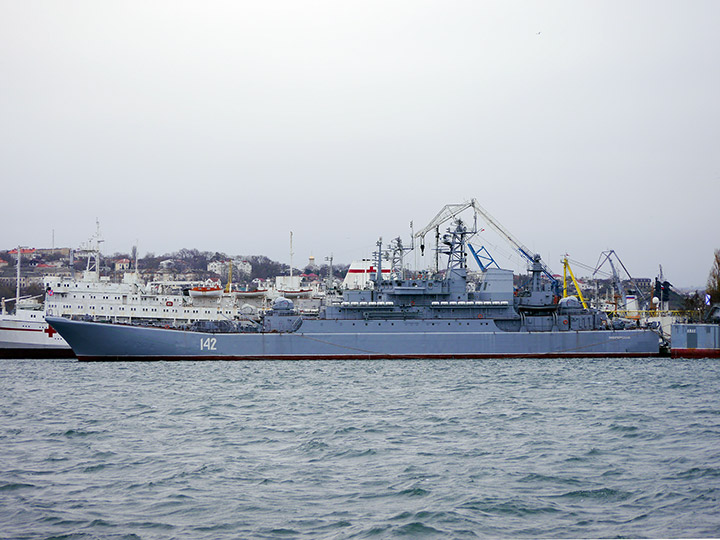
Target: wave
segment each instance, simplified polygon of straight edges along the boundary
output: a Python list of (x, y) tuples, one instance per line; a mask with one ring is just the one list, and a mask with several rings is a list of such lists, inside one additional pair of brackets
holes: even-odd
[(482, 499), (469, 501), (461, 504), (458, 508), (472, 510), (487, 514), (511, 515), (516, 516), (531, 516), (541, 514), (552, 514), (557, 513), (561, 510), (551, 505), (543, 505), (541, 506), (528, 504), (519, 500), (500, 501), (493, 499)]
[(610, 488), (599, 488), (601, 489), (589, 490), (580, 490), (568, 492), (561, 495), (554, 496), (557, 498), (568, 499), (577, 499), (584, 500), (588, 499), (592, 500), (611, 501), (623, 501), (631, 498), (634, 494), (622, 490), (618, 490)]
[(0, 492), (13, 491), (31, 488), (37, 488), (34, 484), (18, 482), (13, 482), (0, 485)]

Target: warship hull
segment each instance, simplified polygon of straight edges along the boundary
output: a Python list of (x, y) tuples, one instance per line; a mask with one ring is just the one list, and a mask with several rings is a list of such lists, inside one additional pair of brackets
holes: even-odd
[(476, 320), (426, 321), (304, 321), (302, 329), (292, 332), (221, 333), (199, 332), (169, 328), (145, 327), (47, 317), (48, 321), (70, 344), (79, 360), (88, 361), (168, 360), (365, 359), (437, 358), (558, 357), (646, 357), (659, 355), (658, 335), (646, 330), (601, 330), (541, 332), (503, 332), (491, 321)]

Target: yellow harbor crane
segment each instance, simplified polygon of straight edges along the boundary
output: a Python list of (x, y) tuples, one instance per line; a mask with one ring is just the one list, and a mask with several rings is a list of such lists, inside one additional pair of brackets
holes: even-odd
[(577, 281), (571, 268), (566, 254), (562, 261), (563, 265), (563, 298), (568, 297), (567, 287), (568, 285), (567, 280), (568, 272), (570, 276), (578, 294), (578, 296), (584, 308), (588, 309), (587, 303), (584, 298), (580, 287)]
[(229, 261), (228, 273), (228, 277), (227, 284), (225, 288), (225, 293), (229, 293), (231, 292), (232, 282), (232, 260)]

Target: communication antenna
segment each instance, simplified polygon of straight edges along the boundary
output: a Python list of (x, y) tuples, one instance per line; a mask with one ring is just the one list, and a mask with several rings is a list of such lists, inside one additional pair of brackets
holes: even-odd
[(332, 288), (333, 282), (333, 254), (331, 253), (329, 257), (327, 256), (326, 255), (325, 260), (329, 262), (328, 278), (327, 281), (326, 285), (326, 289), (329, 290)]
[[(293, 254), (294, 256), (293, 247), (293, 233), (294, 232), (290, 231), (290, 277), (292, 278), (293, 274)], [(292, 279), (289, 281), (292, 283)]]

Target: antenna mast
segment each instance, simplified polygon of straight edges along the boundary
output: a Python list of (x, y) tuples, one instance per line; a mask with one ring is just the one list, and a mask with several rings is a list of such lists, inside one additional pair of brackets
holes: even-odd
[[(293, 254), (294, 256), (293, 247), (293, 233), (294, 232), (290, 231), (290, 276), (292, 279), (293, 273)], [(291, 282), (292, 284), (292, 280), (291, 278)]]

